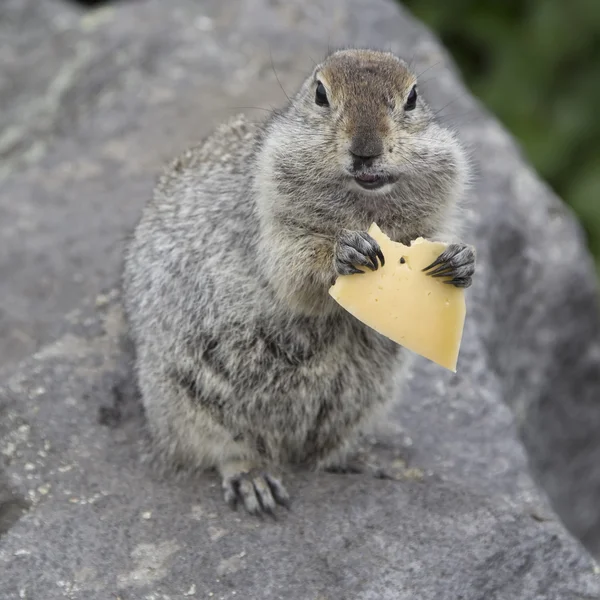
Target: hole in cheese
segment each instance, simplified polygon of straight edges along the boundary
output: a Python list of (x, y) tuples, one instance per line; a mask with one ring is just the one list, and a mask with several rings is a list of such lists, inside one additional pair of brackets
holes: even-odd
[(385, 258), (385, 266), (373, 272), (367, 270), (361, 275), (340, 276), (329, 290), (330, 295), (346, 310), (368, 326), (410, 350), (450, 370), (455, 372), (463, 330), (466, 311), (464, 290), (447, 285), (444, 278), (434, 278), (421, 271), (432, 262), (447, 248), (445, 244), (438, 242), (430, 242), (419, 237), (408, 246), (390, 240), (374, 223), (368, 232), (380, 245)]

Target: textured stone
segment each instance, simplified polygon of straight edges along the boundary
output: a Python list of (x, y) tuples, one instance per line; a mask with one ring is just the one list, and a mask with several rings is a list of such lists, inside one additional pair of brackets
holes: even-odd
[[(0, 598), (265, 598), (334, 599), (441, 598), (522, 600), (600, 598), (599, 569), (565, 527), (600, 556), (600, 324), (592, 264), (572, 216), (524, 163), (511, 139), (467, 94), (437, 42), (397, 6), (384, 0), (257, 0), (217, 2), (143, 0), (85, 14), (64, 6), (51, 18), (51, 3), (11, 1), (5, 6), (21, 18), (2, 50), (23, 40), (23, 56), (42, 61), (30, 75), (14, 51), (14, 71), (23, 73), (18, 94), (0, 84), (7, 108), (0, 116), (18, 129), (18, 144), (7, 151), (0, 204), (0, 236), (8, 250), (0, 255), (0, 296), (5, 316), (4, 359), (21, 354), (56, 336), (57, 340), (0, 376), (0, 457), (5, 465), (0, 484)], [(96, 294), (116, 280), (122, 240), (149, 194), (159, 163), (239, 107), (276, 105), (285, 99), (272, 70), (270, 54), (284, 89), (295, 86), (329, 43), (385, 46), (411, 59), (428, 83), (422, 87), (433, 106), (454, 123), (472, 151), (477, 174), (467, 218), (480, 261), (477, 279), (468, 293), (468, 315), (457, 375), (452, 375), (423, 360), (374, 451), (396, 468), (400, 481), (296, 472), (285, 479), (296, 501), (276, 522), (260, 522), (224, 507), (218, 480), (209, 474), (184, 479), (156, 471), (146, 461), (143, 416), (131, 385), (118, 293)], [(529, 476), (528, 462), (537, 481), (544, 485), (553, 506)], [(64, 322), (57, 317), (80, 303), (83, 307)]]
[[(3, 402), (0, 438), (12, 484), (30, 504), (29, 511), (0, 540), (0, 596), (8, 598), (108, 598), (184, 598), (188, 596), (224, 598), (366, 598), (560, 599), (600, 597), (600, 577), (593, 562), (564, 530), (525, 472), (525, 456), (516, 440), (509, 410), (497, 401), (498, 379), (464, 366), (456, 377), (440, 377), (440, 369), (423, 361), (406, 400), (397, 409), (399, 419), (382, 432), (373, 451), (395, 468), (400, 481), (296, 472), (286, 479), (295, 499), (291, 513), (281, 512), (277, 521), (260, 521), (241, 512), (234, 513), (223, 503), (218, 479), (210, 475), (183, 478), (161, 473), (145, 460), (147, 444), (139, 402), (129, 386), (128, 353), (118, 334), (123, 330), (120, 303), (115, 292), (99, 310), (92, 306), (73, 315), (66, 335), (22, 365), (0, 392)], [(468, 327), (465, 360), (478, 353), (475, 328)]]

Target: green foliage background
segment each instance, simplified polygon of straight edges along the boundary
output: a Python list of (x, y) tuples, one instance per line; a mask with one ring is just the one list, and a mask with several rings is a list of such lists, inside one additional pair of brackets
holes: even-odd
[(590, 246), (600, 266), (600, 0), (402, 0), (408, 8), (435, 31), (455, 58), (470, 88), (500, 119), (516, 137), (539, 172), (565, 201), (571, 205), (581, 219), (588, 234)]

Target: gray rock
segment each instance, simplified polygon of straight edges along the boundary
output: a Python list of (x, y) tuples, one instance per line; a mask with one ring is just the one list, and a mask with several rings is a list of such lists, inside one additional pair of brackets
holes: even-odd
[[(498, 378), (483, 374), (475, 327), (469, 326), (460, 376), (440, 378), (440, 369), (422, 362), (405, 401), (397, 408), (398, 419), (381, 433), (373, 451), (399, 475), (399, 481), (295, 472), (286, 479), (295, 499), (291, 513), (281, 512), (277, 521), (259, 521), (242, 513), (234, 513), (223, 503), (218, 479), (210, 474), (184, 478), (162, 473), (145, 460), (147, 445), (138, 399), (129, 390), (128, 353), (118, 341), (124, 325), (117, 293), (111, 293), (99, 303), (73, 315), (66, 335), (20, 366), (0, 394), (3, 399), (0, 444), (12, 485), (31, 508), (0, 540), (0, 596), (4, 598), (140, 598), (242, 598), (474, 599), (493, 598), (517, 600), (600, 598), (600, 577), (597, 567), (565, 530), (527, 476), (524, 455), (515, 438), (509, 410), (497, 400)], [(480, 365), (474, 370), (470, 365), (471, 357)]]
[[(21, 138), (6, 154), (8, 168), (2, 181), (0, 234), (9, 251), (0, 255), (0, 295), (8, 336), (3, 357), (25, 352), (54, 337), (58, 339), (15, 368), (5, 368), (0, 378), (0, 454), (5, 464), (0, 484), (0, 598), (278, 598), (551, 599), (600, 598), (600, 574), (597, 566), (565, 527), (600, 555), (600, 445), (600, 325), (592, 264), (572, 216), (524, 163), (511, 139), (466, 93), (440, 45), (417, 23), (387, 0), (337, 0), (204, 2), (144, 0), (80, 16), (64, 6), (56, 23), (32, 0), (23, 14), (15, 1), (6, 5), (34, 23), (30, 40), (44, 66), (24, 75), (18, 97), (0, 88)], [(398, 471), (399, 481), (295, 472), (286, 478), (295, 504), (275, 522), (260, 522), (225, 508), (217, 479), (209, 475), (186, 477), (162, 473), (147, 462), (143, 417), (132, 387), (118, 292), (94, 296), (117, 279), (121, 241), (149, 193), (160, 162), (239, 107), (276, 105), (284, 98), (271, 69), (270, 51), (284, 89), (296, 85), (328, 43), (385, 46), (411, 59), (429, 82), (424, 91), (435, 108), (450, 104), (462, 137), (472, 150), (478, 174), (467, 217), (479, 256), (479, 274), (468, 294), (468, 316), (457, 376), (420, 359), (409, 389), (371, 450)], [(22, 101), (41, 89), (39, 113)], [(59, 315), (80, 303), (84, 307), (56, 326)], [(552, 504), (529, 476), (528, 463)], [(60, 102), (51, 101), (59, 80)]]

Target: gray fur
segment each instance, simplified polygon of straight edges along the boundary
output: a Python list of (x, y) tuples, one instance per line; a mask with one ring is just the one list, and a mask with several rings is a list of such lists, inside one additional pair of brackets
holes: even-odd
[[(150, 427), (159, 453), (170, 459), (198, 468), (216, 467), (221, 472), (226, 500), (241, 499), (249, 511), (270, 510), (287, 499), (287, 492), (272, 473), (280, 464), (299, 463), (314, 467), (343, 466), (358, 430), (394, 398), (396, 382), (408, 367), (408, 354), (343, 311), (328, 295), (328, 288), (351, 259), (362, 256), (376, 262), (377, 249), (365, 231), (374, 220), (390, 238), (406, 243), (419, 236), (448, 240), (455, 232), (455, 213), (467, 180), (467, 160), (454, 136), (434, 122), (420, 97), (415, 111), (402, 110), (415, 78), (404, 63), (391, 54), (364, 50), (348, 50), (331, 54), (308, 78), (286, 108), (259, 127), (239, 116), (218, 128), (211, 136), (173, 161), (163, 174), (143, 214), (126, 253), (124, 296), (132, 337), (137, 349), (137, 373)], [(367, 133), (381, 141), (386, 151), (358, 171), (362, 177), (385, 175), (392, 182), (376, 190), (365, 190), (355, 182), (350, 146)], [(317, 80), (324, 82), (330, 106), (319, 106), (314, 102)]]

